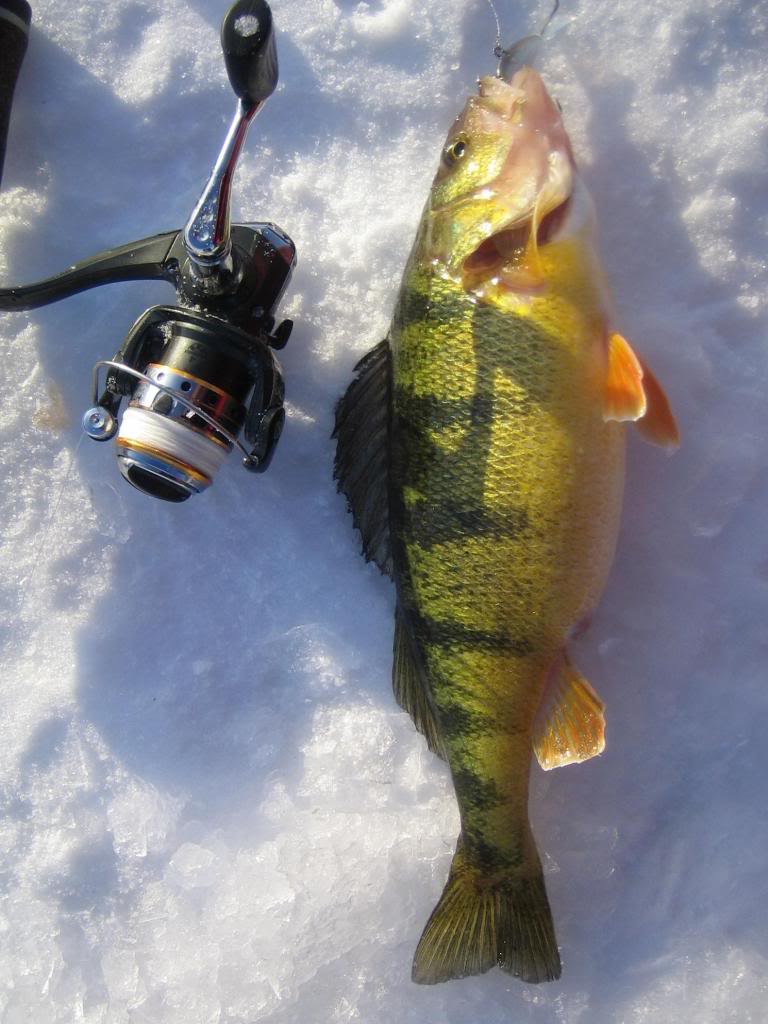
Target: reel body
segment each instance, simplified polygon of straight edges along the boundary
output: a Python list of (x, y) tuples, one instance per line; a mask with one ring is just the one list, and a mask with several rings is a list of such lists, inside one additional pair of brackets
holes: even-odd
[[(240, 448), (247, 469), (261, 473), (269, 466), (284, 423), (282, 371), (273, 351), (285, 346), (293, 325), (288, 319), (276, 326), (274, 314), (297, 262), (292, 240), (272, 223), (230, 225), (231, 182), (249, 126), (277, 84), (278, 71), (271, 12), (265, 0), (238, 0), (223, 19), (221, 40), (229, 78), (238, 99), (237, 110), (210, 177), (184, 229), (157, 235), (100, 253), (51, 278), (23, 287), (0, 289), (0, 310), (21, 310), (39, 307), (101, 284), (124, 281), (162, 279), (176, 287), (177, 305), (151, 307), (136, 321), (112, 360), (100, 360), (94, 368), (94, 404), (83, 416), (83, 429), (93, 440), (106, 441), (116, 436), (117, 461), (123, 477), (134, 486), (154, 497), (178, 503), (207, 489), (232, 448)], [(101, 368), (107, 368), (104, 386), (99, 386)]]
[[(210, 318), (183, 307), (159, 306), (147, 310), (136, 322), (114, 360), (97, 362), (94, 372), (94, 406), (83, 416), (83, 428), (91, 438), (104, 442), (117, 434), (117, 460), (122, 475), (134, 486), (154, 496), (179, 503), (209, 487), (228, 453), (236, 446), (242, 450), (244, 466), (254, 472), (263, 472), (270, 464), (284, 421), (284, 386), (279, 362), (265, 340), (219, 323), (212, 324)], [(107, 369), (104, 391), (99, 391), (100, 368)], [(128, 402), (118, 426), (118, 409), (124, 399)], [(247, 447), (237, 439), (242, 428)]]

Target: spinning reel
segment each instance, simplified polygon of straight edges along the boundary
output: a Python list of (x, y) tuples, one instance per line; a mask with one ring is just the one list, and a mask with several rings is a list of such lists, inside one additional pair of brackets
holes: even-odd
[[(289, 319), (276, 325), (274, 313), (297, 262), (294, 244), (281, 229), (270, 223), (230, 225), (230, 203), (233, 174), (251, 122), (277, 85), (278, 68), (271, 12), (266, 0), (238, 0), (223, 19), (221, 41), (229, 80), (238, 99), (237, 110), (209, 180), (184, 229), (157, 235), (97, 254), (54, 277), (23, 287), (0, 289), (0, 310), (30, 310), (100, 285), (119, 281), (163, 279), (176, 287), (177, 304), (151, 307), (137, 320), (112, 360), (99, 360), (93, 371), (93, 406), (83, 415), (83, 431), (95, 441), (115, 438), (119, 471), (133, 486), (154, 497), (178, 503), (208, 488), (230, 450), (240, 448), (245, 468), (261, 473), (269, 466), (284, 423), (282, 371), (273, 351), (285, 346), (293, 325)], [(0, 9), (7, 3), (17, 6), (21, 0), (0, 0)]]

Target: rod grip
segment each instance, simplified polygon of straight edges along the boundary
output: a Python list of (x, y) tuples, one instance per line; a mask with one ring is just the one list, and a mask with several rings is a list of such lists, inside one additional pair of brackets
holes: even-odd
[(0, 70), (0, 180), (1, 182), (14, 91), (27, 46), (29, 29), (32, 13), (30, 5), (24, 0), (0, 0)]

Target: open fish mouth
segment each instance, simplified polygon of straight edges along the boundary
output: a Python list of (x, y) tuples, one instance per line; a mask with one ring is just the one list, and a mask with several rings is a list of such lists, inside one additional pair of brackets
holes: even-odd
[(486, 237), (462, 262), (462, 273), (465, 278), (484, 278), (497, 276), (503, 272), (531, 270), (537, 251), (557, 238), (567, 219), (571, 203), (570, 194), (553, 209), (546, 213), (534, 228), (534, 216), (529, 216), (522, 221), (517, 220)]

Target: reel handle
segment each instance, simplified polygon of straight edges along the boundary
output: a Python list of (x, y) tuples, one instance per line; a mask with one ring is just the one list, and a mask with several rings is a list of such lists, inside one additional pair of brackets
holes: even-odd
[(0, 180), (2, 175), (13, 96), (19, 73), (27, 47), (32, 11), (26, 0), (0, 0), (0, 53), (3, 57), (0, 61)]
[(226, 14), (221, 29), (221, 42), (226, 68), (231, 85), (238, 98), (249, 106), (262, 103), (274, 92), (278, 79), (278, 64), (271, 10), (265, 0), (238, 0)]
[(209, 294), (224, 292), (238, 272), (231, 259), (231, 228), (230, 213), (232, 184), (236, 166), (251, 122), (277, 85), (278, 67), (271, 9), (265, 0), (237, 0), (224, 17), (221, 32), (223, 54), (231, 85), (238, 98), (237, 110), (222, 148), (204, 189), (184, 229), (184, 244), (194, 271)]

